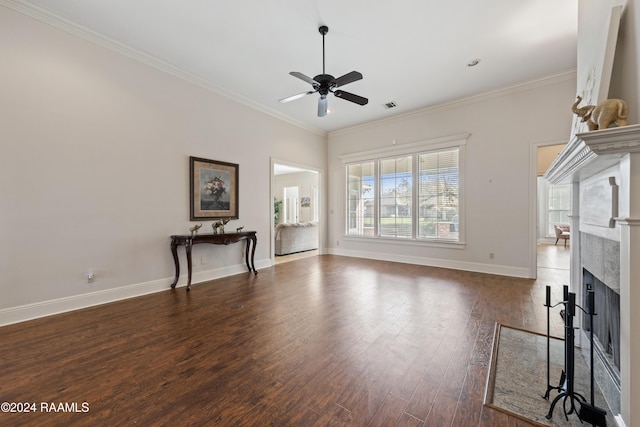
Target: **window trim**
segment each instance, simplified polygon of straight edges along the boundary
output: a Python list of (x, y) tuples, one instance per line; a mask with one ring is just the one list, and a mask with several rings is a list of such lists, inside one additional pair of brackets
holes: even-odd
[[(401, 244), (452, 248), (464, 248), (466, 240), (466, 230), (465, 223), (466, 213), (465, 209), (466, 203), (465, 183), (466, 157), (466, 143), (471, 133), (461, 133), (453, 135), (400, 145), (396, 145), (394, 140), (394, 146), (347, 154), (338, 157), (342, 162), (344, 176), (342, 190), (344, 205), (343, 214), (345, 223), (342, 233), (346, 240)], [(413, 238), (395, 238), (378, 236), (376, 220), (374, 236), (351, 235), (347, 233), (348, 214), (347, 197), (348, 185), (347, 166), (351, 163), (374, 161), (375, 174), (378, 179), (378, 161), (388, 158), (406, 155), (411, 155), (415, 156), (431, 152), (441, 151), (458, 148), (458, 160), (459, 168), (458, 172), (459, 212), (460, 221), (458, 227), (458, 240), (452, 241), (441, 239)], [(414, 197), (417, 190), (414, 187)], [(376, 212), (376, 218), (380, 213)]]

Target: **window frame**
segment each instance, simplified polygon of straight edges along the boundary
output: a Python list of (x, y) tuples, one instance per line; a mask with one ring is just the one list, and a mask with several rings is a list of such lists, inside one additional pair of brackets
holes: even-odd
[[(343, 199), (345, 203), (343, 213), (345, 223), (343, 231), (343, 237), (348, 240), (374, 241), (378, 242), (425, 246), (452, 247), (464, 247), (466, 234), (465, 219), (465, 180), (466, 158), (466, 143), (470, 133), (463, 133), (440, 138), (411, 143), (340, 156), (343, 166), (344, 179), (343, 184)], [(419, 174), (417, 169), (419, 155), (451, 150), (458, 149), (458, 240), (451, 239), (418, 237), (418, 231), (419, 215), (416, 207), (419, 200), (419, 186), (417, 182)], [(380, 190), (379, 161), (412, 155), (412, 209), (411, 213), (412, 223), (412, 234), (411, 238), (401, 237), (380, 236), (379, 229), (380, 214), (379, 197)], [(349, 165), (373, 161), (375, 189), (374, 194), (374, 229), (373, 236), (349, 234), (349, 176), (348, 171)]]
[[(556, 184), (548, 183), (545, 194), (545, 225), (546, 223), (545, 237), (555, 237), (554, 225), (565, 225), (570, 224), (569, 216), (571, 212), (571, 184)], [(554, 208), (551, 206), (552, 198), (552, 193), (555, 191), (561, 191), (566, 198), (566, 209)], [(551, 220), (551, 215), (560, 212), (562, 216), (566, 217), (566, 220), (557, 222)]]

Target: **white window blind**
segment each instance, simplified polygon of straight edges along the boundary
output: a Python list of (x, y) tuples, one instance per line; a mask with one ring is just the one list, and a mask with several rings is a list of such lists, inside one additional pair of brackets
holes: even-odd
[(419, 178), (418, 199), (418, 238), (454, 240), (458, 240), (459, 225), (459, 153), (457, 148), (449, 150), (420, 154), (418, 156), (418, 174)]
[(380, 236), (387, 237), (413, 238), (413, 172), (413, 156), (404, 156), (395, 158), (379, 160), (379, 187), (380, 191), (379, 198), (379, 218), (378, 227)]

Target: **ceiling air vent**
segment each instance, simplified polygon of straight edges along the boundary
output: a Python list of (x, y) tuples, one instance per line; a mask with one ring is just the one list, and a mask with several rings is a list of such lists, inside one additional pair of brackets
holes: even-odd
[(391, 101), (384, 104), (383, 105), (385, 109), (390, 109), (396, 107), (398, 107), (397, 106), (396, 102), (392, 101)]

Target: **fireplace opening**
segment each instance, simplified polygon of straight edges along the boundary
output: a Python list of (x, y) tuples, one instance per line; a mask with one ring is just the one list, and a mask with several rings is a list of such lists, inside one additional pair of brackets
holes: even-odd
[[(613, 289), (609, 287), (587, 270), (583, 268), (584, 303), (583, 307), (587, 307), (587, 296), (589, 291), (594, 291), (595, 307), (595, 315), (593, 319), (594, 350), (600, 356), (603, 361), (605, 366), (614, 379), (619, 381), (620, 359), (620, 295)], [(583, 316), (583, 328), (589, 337), (590, 326), (588, 316)]]

